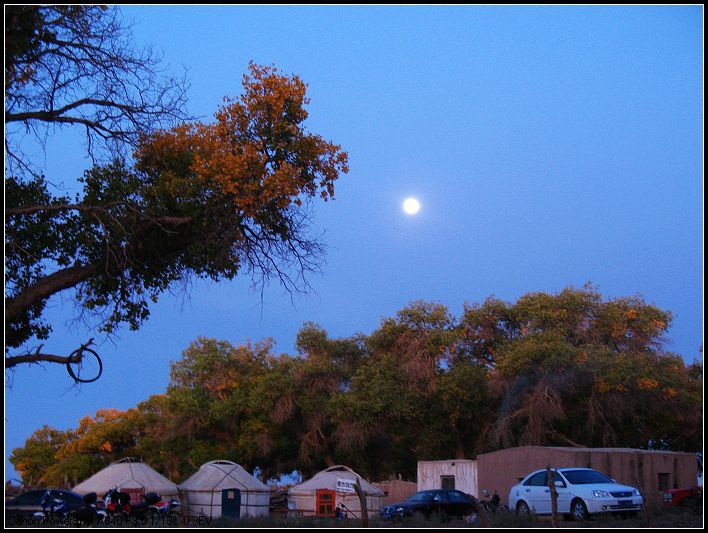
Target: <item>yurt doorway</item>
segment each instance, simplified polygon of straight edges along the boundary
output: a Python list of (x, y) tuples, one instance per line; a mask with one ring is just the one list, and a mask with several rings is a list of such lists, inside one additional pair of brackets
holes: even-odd
[(241, 492), (239, 488), (222, 489), (222, 516), (227, 518), (240, 519), (241, 496)]
[(317, 516), (335, 516), (335, 491), (329, 490), (316, 490), (316, 502)]

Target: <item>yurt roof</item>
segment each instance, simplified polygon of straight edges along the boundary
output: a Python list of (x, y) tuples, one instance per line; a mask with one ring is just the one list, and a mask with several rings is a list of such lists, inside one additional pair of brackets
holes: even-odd
[(125, 458), (111, 464), (74, 487), (74, 491), (82, 495), (92, 492), (103, 494), (112, 488), (125, 489), (143, 489), (147, 492), (157, 492), (164, 496), (178, 494), (178, 486), (143, 462), (136, 461), (130, 458)]
[(354, 480), (359, 479), (361, 487), (367, 495), (374, 496), (384, 496), (384, 492), (367, 481), (351, 469), (342, 465), (337, 465), (326, 469), (320, 472), (308, 480), (291, 488), (289, 492), (294, 493), (307, 493), (318, 490), (336, 490), (337, 480), (341, 479)]
[(230, 461), (220, 460), (216, 460), (204, 464), (191, 476), (180, 485), (180, 489), (184, 491), (197, 492), (209, 492), (222, 489), (237, 488), (251, 492), (270, 492), (269, 487), (251, 475), (242, 466)]

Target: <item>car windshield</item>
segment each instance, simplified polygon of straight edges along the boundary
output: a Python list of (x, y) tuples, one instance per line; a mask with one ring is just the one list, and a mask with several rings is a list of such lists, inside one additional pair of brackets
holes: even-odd
[(597, 471), (591, 470), (564, 470), (563, 474), (569, 482), (574, 485), (593, 484), (598, 484), (615, 483), (611, 479)]

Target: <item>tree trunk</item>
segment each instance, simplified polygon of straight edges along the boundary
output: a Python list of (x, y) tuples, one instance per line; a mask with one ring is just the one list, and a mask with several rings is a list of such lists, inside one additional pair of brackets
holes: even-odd
[(550, 492), (551, 502), (551, 525), (554, 529), (558, 527), (557, 518), (558, 509), (557, 500), (557, 494), (556, 490), (554, 477), (549, 463), (546, 467), (547, 477), (547, 481)]
[(63, 269), (41, 279), (17, 295), (7, 300), (5, 304), (5, 320), (6, 324), (10, 323), (20, 317), (24, 311), (52, 295), (65, 289), (73, 287), (94, 275), (96, 271), (96, 265), (83, 265)]

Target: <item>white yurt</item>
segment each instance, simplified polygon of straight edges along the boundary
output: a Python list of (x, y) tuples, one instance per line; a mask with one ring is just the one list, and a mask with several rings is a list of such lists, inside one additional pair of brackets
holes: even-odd
[(360, 518), (361, 510), (359, 497), (354, 490), (354, 484), (358, 480), (366, 496), (367, 513), (370, 515), (377, 514), (381, 511), (384, 492), (367, 481), (351, 469), (342, 465), (337, 465), (323, 470), (310, 479), (291, 488), (288, 492), (288, 505), (290, 509), (307, 516), (313, 515), (320, 516), (334, 516), (337, 507), (341, 506), (348, 516), (354, 518)]
[(180, 485), (186, 510), (191, 515), (200, 515), (212, 518), (227, 517), (231, 518), (262, 517), (269, 515), (270, 499), (270, 491), (269, 487), (251, 475), (242, 467), (234, 462), (223, 460), (216, 460), (204, 464), (196, 472)]
[(111, 489), (116, 488), (131, 495), (131, 502), (140, 502), (144, 494), (151, 492), (156, 492), (164, 498), (179, 498), (179, 490), (177, 485), (144, 463), (130, 458), (125, 458), (111, 464), (74, 487), (73, 491), (83, 495), (94, 492), (101, 497)]

